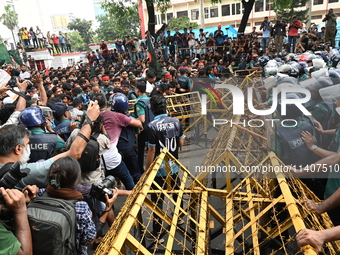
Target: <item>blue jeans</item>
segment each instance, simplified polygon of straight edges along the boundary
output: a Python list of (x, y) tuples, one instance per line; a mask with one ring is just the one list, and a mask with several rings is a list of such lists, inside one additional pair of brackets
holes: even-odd
[(294, 52), (296, 41), (298, 37), (299, 36), (288, 36), (288, 52), (290, 53)]
[(167, 62), (168, 60), (167, 48), (163, 48), (165, 49), (162, 49), (162, 54), (164, 58), (164, 61)]
[(129, 52), (130, 60), (131, 58), (132, 63), (136, 63), (137, 59), (136, 60), (137, 57), (136, 52)]
[(262, 53), (265, 54), (267, 48), (269, 43), (269, 39), (271, 38), (267, 37), (262, 37)]
[(124, 162), (122, 160), (121, 162), (116, 168), (109, 170), (106, 171), (106, 176), (111, 175), (120, 180), (121, 180), (127, 190), (131, 190), (134, 188), (135, 184)]

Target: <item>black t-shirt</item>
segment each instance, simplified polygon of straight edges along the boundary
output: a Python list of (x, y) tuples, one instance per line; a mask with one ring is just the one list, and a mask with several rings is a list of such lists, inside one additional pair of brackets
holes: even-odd
[(163, 114), (155, 117), (153, 121), (148, 124), (147, 131), (147, 138), (149, 146), (155, 146), (156, 150), (155, 157), (159, 155), (165, 146), (169, 152), (178, 160), (178, 155), (179, 141), (183, 136), (183, 131), (179, 120), (175, 118), (169, 117), (165, 114)]

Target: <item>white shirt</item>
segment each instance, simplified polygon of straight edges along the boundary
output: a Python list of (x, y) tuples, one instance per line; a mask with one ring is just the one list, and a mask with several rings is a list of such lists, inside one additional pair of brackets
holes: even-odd
[(12, 49), (10, 44), (8, 43), (7, 45), (6, 43), (6, 47), (7, 51), (10, 51)]
[(19, 75), (20, 79), (29, 79), (31, 77), (29, 73), (27, 71), (23, 73), (21, 72)]
[(40, 29), (38, 29), (37, 28), (36, 33), (37, 38), (42, 39), (43, 37), (43, 35)]
[(140, 52), (141, 51), (140, 47), (141, 43), (141, 40), (136, 41), (135, 39), (134, 41), (134, 45), (136, 49), (137, 52)]
[(156, 85), (149, 83), (147, 80), (146, 87), (146, 93), (151, 93), (155, 86)]

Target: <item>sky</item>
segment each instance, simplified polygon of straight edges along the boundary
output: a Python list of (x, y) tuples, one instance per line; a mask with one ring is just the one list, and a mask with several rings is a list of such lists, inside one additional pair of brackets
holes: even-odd
[[(72, 13), (78, 18), (84, 19), (83, 18), (92, 20), (95, 18), (94, 13), (93, 1), (91, 0), (58, 0), (56, 1), (46, 0), (47, 4), (49, 2), (53, 2), (53, 4), (48, 4), (49, 8), (48, 12), (51, 15), (67, 13)], [(57, 2), (58, 4), (55, 3)]]

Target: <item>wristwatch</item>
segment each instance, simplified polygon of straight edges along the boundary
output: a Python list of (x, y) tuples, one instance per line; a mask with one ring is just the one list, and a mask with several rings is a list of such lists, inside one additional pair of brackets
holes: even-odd
[(312, 145), (311, 150), (313, 151), (317, 148), (319, 147), (316, 145)]

